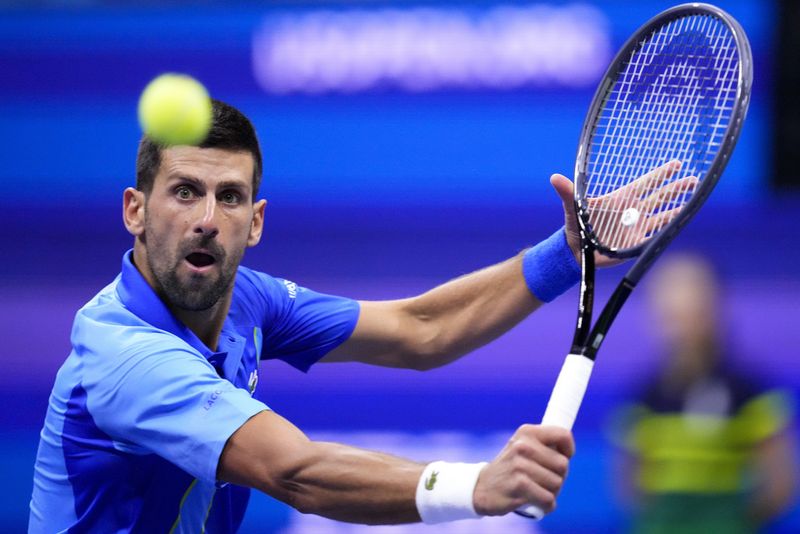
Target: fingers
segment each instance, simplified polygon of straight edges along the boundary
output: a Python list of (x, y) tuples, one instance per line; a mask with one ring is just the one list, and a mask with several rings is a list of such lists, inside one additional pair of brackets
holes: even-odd
[(656, 168), (630, 184), (628, 184), (635, 187), (636, 194), (640, 197), (646, 195), (660, 187), (668, 180), (680, 169), (682, 164), (679, 160), (673, 160)]
[(647, 215), (641, 227), (642, 237), (650, 236), (671, 222), (681, 210), (688, 200), (685, 196), (693, 193), (699, 181), (696, 177), (690, 176), (676, 181), (664, 187), (653, 193), (644, 200), (641, 206), (641, 211)]
[(643, 228), (645, 238), (646, 237), (659, 230), (671, 222), (674, 217), (681, 211), (682, 206), (680, 206), (675, 208), (661, 212), (647, 218)]
[(475, 510), (484, 515), (502, 515), (527, 504), (535, 504), (548, 513), (555, 508), (557, 498), (568, 472), (569, 457), (574, 453), (574, 442), (569, 431), (555, 427), (546, 427), (535, 425), (524, 425), (517, 430), (501, 453), (481, 472), (474, 494)]
[(550, 484), (546, 482), (548, 474), (544, 472), (540, 474), (535, 472), (543, 468), (533, 465), (532, 470), (535, 473), (531, 477), (529, 473), (521, 474), (517, 477), (517, 492), (518, 498), (515, 505), (512, 510), (519, 508), (528, 504), (535, 504), (541, 508), (545, 513), (551, 513), (556, 507), (557, 499), (563, 480), (559, 480)]
[(649, 194), (653, 191), (657, 189), (667, 181), (680, 169), (682, 164), (679, 160), (673, 160), (652, 170), (628, 184), (609, 194), (615, 198), (625, 198), (629, 199), (633, 198), (637, 199)]
[(548, 426), (527, 424), (521, 426), (517, 431), (514, 436), (527, 436), (540, 442), (550, 448), (554, 449), (567, 458), (571, 458), (574, 454), (575, 450), (575, 445), (574, 440), (570, 431), (556, 426)]
[(568, 472), (568, 457), (557, 450), (537, 440), (517, 439), (512, 439), (509, 444), (513, 457), (519, 462), (523, 462), (529, 471), (537, 475), (536, 480), (542, 485), (551, 490), (557, 490)]
[(525, 492), (519, 496), (524, 501), (518, 505), (530, 503), (537, 504), (544, 512), (548, 513), (555, 509), (557, 497), (568, 473), (569, 458), (574, 454), (574, 441), (569, 431), (558, 427), (533, 425), (522, 425), (509, 442), (509, 448), (519, 473), (523, 473), (528, 483), (523, 486)]
[[(640, 212), (649, 213), (643, 210), (641, 203), (648, 201), (655, 206), (671, 198), (678, 198), (677, 189), (672, 188), (672, 184), (664, 186), (675, 174), (681, 167), (681, 161), (673, 160), (656, 168), (630, 183), (610, 193), (590, 199), (589, 204), (592, 215), (594, 231), (606, 245), (615, 248), (622, 246), (620, 242), (609, 242), (612, 235), (629, 242), (639, 235), (634, 235), (633, 228), (623, 228), (623, 233), (619, 227), (620, 218), (627, 208), (636, 208)], [(689, 183), (681, 180), (675, 180), (685, 186)], [(664, 197), (659, 196), (663, 190)]]
[(489, 473), (491, 465), (485, 468), (478, 480), (473, 497), (476, 513), (493, 516), (504, 515), (528, 504), (535, 504), (548, 513), (555, 508), (557, 495), (561, 484), (556, 481), (550, 484), (550, 488), (545, 487), (548, 483), (541, 483), (540, 476), (548, 476), (538, 472), (541, 468), (528, 461), (518, 461), (519, 467), (510, 469), (500, 477)]
[(665, 205), (689, 193), (692, 193), (699, 182), (696, 176), (688, 176), (675, 181), (653, 192), (643, 200), (639, 210), (644, 213), (652, 213), (665, 207)]

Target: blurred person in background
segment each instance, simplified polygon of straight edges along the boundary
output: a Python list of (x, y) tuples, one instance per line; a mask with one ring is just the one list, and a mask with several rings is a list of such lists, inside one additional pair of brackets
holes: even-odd
[(737, 371), (730, 362), (731, 348), (721, 340), (726, 339), (720, 319), (720, 289), (716, 274), (708, 262), (699, 256), (683, 254), (665, 258), (652, 275), (649, 294), (649, 301), (666, 356), (656, 376), (648, 382), (637, 402), (622, 409), (615, 421), (613, 436), (625, 452), (617, 481), (622, 498), (633, 508), (633, 531), (639, 533), (735, 533), (756, 532), (786, 509), (795, 492), (797, 466), (790, 423), (790, 399), (783, 391), (761, 388), (750, 375)]

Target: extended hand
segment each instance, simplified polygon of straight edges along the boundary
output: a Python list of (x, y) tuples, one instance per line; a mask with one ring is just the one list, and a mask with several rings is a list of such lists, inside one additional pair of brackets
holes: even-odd
[(537, 504), (548, 514), (555, 508), (557, 496), (567, 475), (569, 458), (574, 454), (574, 443), (571, 433), (567, 430), (551, 426), (523, 425), (515, 433), (504, 448), (492, 462), (484, 468), (479, 477), (473, 495), (475, 511), (482, 515), (504, 515), (526, 504)]
[[(681, 168), (680, 161), (671, 161), (645, 174), (634, 181), (610, 193), (587, 200), (590, 213), (610, 213), (614, 215), (604, 221), (607, 231), (619, 231), (624, 239), (624, 248), (631, 248), (644, 240), (650, 233), (666, 225), (681, 208), (672, 206), (672, 202), (677, 198), (692, 192), (698, 181), (696, 177), (686, 177), (669, 183), (665, 183)], [(565, 217), (565, 229), (568, 242), (576, 258), (580, 262), (580, 237), (574, 202), (574, 184), (562, 174), (553, 174), (549, 180), (562, 201)], [(635, 208), (636, 212), (642, 214), (636, 223), (624, 228), (617, 222), (626, 208)], [(595, 261), (596, 267), (604, 267), (618, 264), (624, 260), (614, 259), (596, 252)], [(599, 224), (596, 230), (602, 242), (609, 244), (607, 236), (603, 235), (603, 229)]]

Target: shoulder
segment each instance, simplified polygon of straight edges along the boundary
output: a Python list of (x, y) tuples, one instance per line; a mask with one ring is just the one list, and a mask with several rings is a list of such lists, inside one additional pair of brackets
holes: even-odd
[(734, 410), (745, 416), (750, 416), (751, 422), (762, 421), (761, 426), (771, 421), (777, 427), (785, 426), (793, 417), (795, 401), (794, 396), (791, 392), (777, 385), (757, 369), (742, 364), (724, 369), (724, 378), (730, 386), (733, 398)]
[(239, 267), (235, 284), (234, 299), (231, 312), (234, 316), (250, 316), (254, 320), (261, 322), (265, 320), (275, 320), (285, 315), (297, 296), (298, 292), (304, 290), (293, 282), (244, 267)]
[(265, 299), (269, 301), (281, 301), (292, 300), (296, 298), (298, 293), (306, 290), (290, 280), (279, 278), (245, 267), (240, 267), (236, 277), (236, 291), (241, 297), (248, 298), (258, 298)]
[(289, 297), (297, 290), (297, 286), (292, 282), (263, 273), (255, 270), (240, 266), (237, 273), (236, 284), (236, 289), (242, 296), (247, 297), (258, 296), (264, 298), (276, 298), (283, 299)]
[(755, 442), (761, 441), (778, 434), (789, 426), (794, 417), (795, 405), (794, 395), (789, 391), (781, 388), (755, 370), (748, 371), (745, 367), (728, 368), (725, 378), (730, 385), (732, 396), (732, 411), (741, 431), (742, 438)]
[(72, 333), (73, 346), (78, 349), (86, 345), (93, 345), (100, 341), (111, 341), (120, 330), (131, 327), (144, 327), (149, 326), (145, 321), (126, 308), (117, 295), (116, 290), (118, 281), (115, 281), (102, 290), (76, 313)]
[(738, 410), (752, 400), (773, 393), (777, 389), (774, 383), (756, 367), (749, 365), (744, 358), (733, 358), (729, 357), (726, 365), (720, 367), (717, 372), (718, 378), (726, 384), (731, 394), (734, 409)]
[(192, 352), (191, 346), (178, 336), (154, 326), (130, 310), (121, 302), (116, 293), (116, 281), (101, 291), (76, 313), (71, 338), (74, 351), (86, 360), (96, 356), (101, 357), (98, 361), (107, 362), (116, 356), (129, 355), (140, 353), (152, 354), (156, 347), (162, 350), (178, 350)]

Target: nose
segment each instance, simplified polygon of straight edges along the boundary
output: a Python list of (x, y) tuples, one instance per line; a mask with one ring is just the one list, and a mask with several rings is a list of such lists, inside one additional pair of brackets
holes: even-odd
[(202, 210), (198, 215), (193, 229), (194, 233), (201, 234), (211, 237), (216, 236), (219, 232), (219, 226), (217, 220), (217, 199), (212, 195), (207, 195), (205, 203), (199, 203), (198, 208)]

